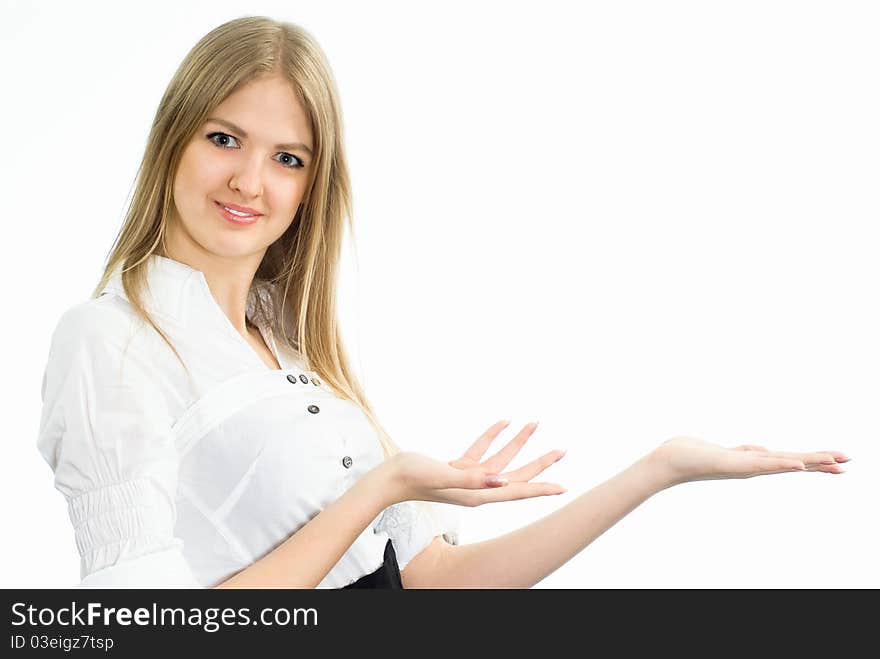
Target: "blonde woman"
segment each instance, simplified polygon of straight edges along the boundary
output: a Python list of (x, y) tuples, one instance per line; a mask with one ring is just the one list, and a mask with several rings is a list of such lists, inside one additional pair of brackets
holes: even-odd
[(555, 450), (522, 467), (508, 468), (536, 428), (529, 423), (496, 453), (489, 449), (507, 423), (494, 423), (456, 459), (447, 462), (399, 449), (381, 427), (352, 371), (337, 325), (335, 291), (340, 249), (352, 209), (340, 106), (330, 67), (314, 38), (301, 27), (263, 17), (245, 17), (225, 23), (204, 36), (186, 56), (164, 94), (153, 123), (129, 209), (93, 296), (63, 312), (53, 335), (42, 386), (43, 408), (37, 448), (54, 471), (55, 487), (65, 495), (81, 558), (81, 587), (306, 588), (528, 588), (543, 579), (655, 492), (692, 480), (738, 478), (800, 470), (840, 473), (847, 458), (836, 450), (793, 454), (749, 445), (727, 448), (682, 436), (665, 442), (624, 471), (545, 518), (505, 536), (474, 544), (458, 545), (457, 520), (460, 507), (563, 493), (561, 485), (534, 480), (564, 454)]

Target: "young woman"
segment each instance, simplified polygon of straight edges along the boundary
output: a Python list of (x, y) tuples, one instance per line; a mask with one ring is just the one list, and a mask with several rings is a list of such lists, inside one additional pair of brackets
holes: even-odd
[(621, 473), (542, 520), (504, 536), (468, 546), (456, 543), (459, 507), (564, 493), (558, 484), (533, 480), (564, 454), (555, 450), (524, 466), (507, 468), (537, 427), (530, 423), (497, 453), (485, 455), (507, 423), (492, 424), (458, 459), (446, 462), (398, 449), (378, 422), (351, 369), (336, 320), (335, 284), (344, 230), (351, 217), (350, 188), (337, 90), (325, 56), (310, 34), (299, 27), (262, 17), (245, 17), (223, 24), (201, 39), (183, 61), (162, 98), (148, 140), (133, 199), (102, 276), (91, 298), (64, 311), (54, 332), (42, 387), (43, 405), (38, 448), (55, 473), (55, 486), (66, 496), (81, 559), (81, 587), (355, 587), (529, 587), (543, 579), (651, 495), (673, 485), (699, 479), (740, 478), (798, 470), (842, 473), (840, 452), (780, 453), (749, 445), (727, 448), (682, 436), (667, 441)]

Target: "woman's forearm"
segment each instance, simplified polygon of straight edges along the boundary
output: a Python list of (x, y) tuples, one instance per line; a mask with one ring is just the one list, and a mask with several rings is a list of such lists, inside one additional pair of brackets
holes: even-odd
[(394, 502), (382, 477), (382, 464), (361, 478), (341, 496), (269, 553), (215, 588), (314, 588), (320, 583), (373, 519), (383, 510)]
[(430, 576), (430, 583), (412, 587), (439, 588), (529, 588), (542, 580), (586, 547), (604, 532), (654, 494), (672, 485), (649, 454), (615, 476), (582, 495), (562, 508), (524, 527), (498, 537), (481, 542), (450, 547), (442, 567)]

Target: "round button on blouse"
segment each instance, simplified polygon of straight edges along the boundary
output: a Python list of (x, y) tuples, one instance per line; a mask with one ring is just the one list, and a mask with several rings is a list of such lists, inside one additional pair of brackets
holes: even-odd
[(290, 382), (296, 384), (298, 381), (296, 376), (291, 374), (290, 374), (286, 376), (286, 379)]
[(311, 378), (312, 383), (316, 386), (318, 386), (320, 385), (320, 381), (316, 378), (312, 377), (314, 378)]
[(350, 465), (351, 467), (353, 461), (352, 460), (349, 456), (345, 456), (342, 461), (343, 466), (346, 468), (350, 468)]
[(315, 414), (319, 412), (320, 410), (318, 406), (314, 405), (309, 405), (307, 409), (311, 413)]
[(300, 374), (299, 378), (302, 383), (307, 384), (308, 382), (309, 381), (307, 376), (303, 374)]

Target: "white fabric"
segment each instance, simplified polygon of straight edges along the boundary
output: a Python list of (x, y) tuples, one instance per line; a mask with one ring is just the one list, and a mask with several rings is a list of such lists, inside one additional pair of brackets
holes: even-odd
[[(99, 297), (75, 305), (63, 313), (54, 332), (42, 384), (43, 407), (37, 447), (54, 472), (55, 487), (65, 495), (81, 560), (81, 587), (214, 587), (261, 558), (320, 512), (384, 458), (375, 429), (357, 405), (337, 396), (299, 357), (276, 342), (259, 309), (274, 310), (273, 290), (256, 281), (248, 300), (248, 317), (260, 330), (283, 370), (271, 370), (236, 330), (212, 296), (203, 273), (177, 261), (157, 255), (149, 257), (147, 309), (189, 366), (191, 380), (157, 332), (137, 317), (124, 292), (118, 270)], [(317, 587), (340, 589), (381, 566), (386, 543), (391, 537), (401, 570), (439, 534), (457, 544), (458, 506), (405, 502), (389, 507), (375, 518)]]

